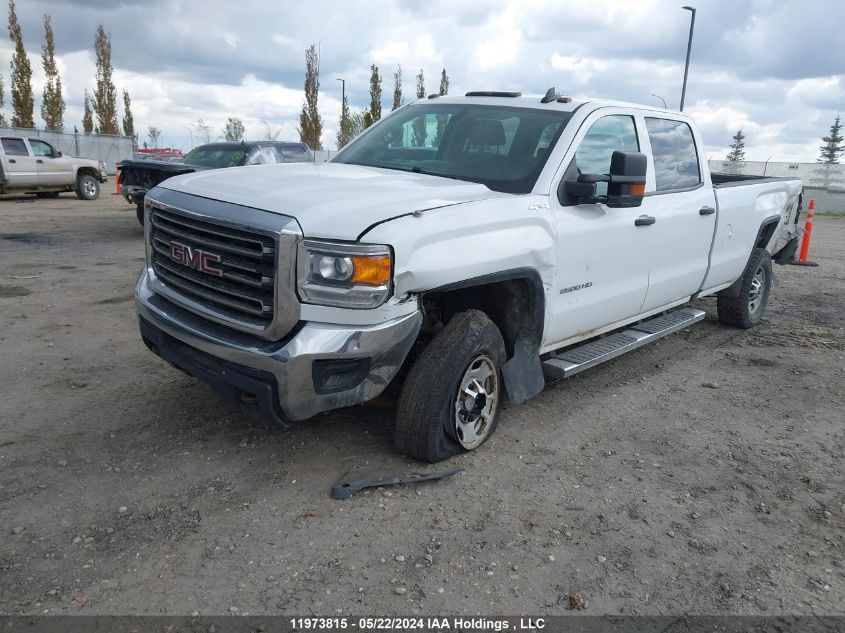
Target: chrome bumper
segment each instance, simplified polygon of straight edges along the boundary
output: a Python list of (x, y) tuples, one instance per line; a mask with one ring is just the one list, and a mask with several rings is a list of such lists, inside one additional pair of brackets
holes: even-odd
[[(332, 324), (306, 322), (292, 337), (281, 341), (266, 341), (209, 322), (169, 302), (153, 292), (146, 268), (136, 285), (135, 296), (136, 309), (144, 327), (151, 327), (190, 348), (210, 357), (273, 377), (277, 409), (283, 419), (294, 420), (306, 419), (322, 411), (358, 404), (378, 396), (398, 372), (420, 329), (422, 315), (420, 311), (378, 325), (348, 327)], [(359, 383), (351, 388), (329, 393), (318, 393), (313, 362), (332, 359), (369, 359), (367, 373)], [(207, 380), (201, 373), (192, 371), (164, 353), (159, 353), (163, 357), (214, 386), (215, 381)], [(216, 373), (225, 380), (227, 369), (224, 364)]]

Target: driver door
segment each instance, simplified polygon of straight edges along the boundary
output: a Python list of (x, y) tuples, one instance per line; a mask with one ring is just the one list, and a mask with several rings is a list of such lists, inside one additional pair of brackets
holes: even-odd
[(50, 144), (38, 139), (27, 139), (35, 159), (39, 187), (53, 187), (68, 186), (73, 184), (73, 174), (69, 160), (59, 157), (57, 152)]
[[(545, 346), (565, 342), (575, 337), (583, 337), (600, 328), (635, 317), (639, 314), (648, 289), (650, 258), (649, 232), (634, 223), (643, 212), (638, 208), (609, 208), (603, 204), (561, 204), (557, 195), (557, 187), (561, 179), (575, 179), (579, 173), (608, 174), (613, 151), (640, 152), (635, 116), (618, 108), (604, 108), (588, 116), (564, 159), (562, 174), (555, 182), (550, 200), (556, 227), (556, 250), (555, 281), (550, 300), (552, 316), (546, 336)], [(598, 183), (597, 195), (606, 194), (606, 183)]]

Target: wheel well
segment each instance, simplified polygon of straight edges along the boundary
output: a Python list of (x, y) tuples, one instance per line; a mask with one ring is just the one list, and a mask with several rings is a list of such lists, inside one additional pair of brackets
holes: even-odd
[(483, 277), (478, 284), (434, 290), (424, 294), (422, 302), (425, 316), (423, 327), (437, 329), (459, 313), (471, 309), (477, 309), (486, 313), (499, 329), (505, 342), (508, 358), (512, 356), (517, 339), (521, 336), (526, 336), (539, 342), (542, 337), (544, 310), (544, 298), (541, 285), (538, 293), (537, 282), (528, 278), (512, 278), (484, 283)]
[(77, 170), (77, 180), (82, 175), (89, 175), (95, 178), (97, 177), (96, 171), (91, 168), (87, 167), (82, 167)]
[(424, 293), (421, 299), (424, 315), (421, 335), (430, 337), (457, 314), (472, 309), (483, 310), (499, 329), (504, 340), (508, 360), (502, 369), (508, 396), (511, 401), (517, 403), (523, 402), (540, 391), (544, 385), (539, 356), (539, 350), (543, 332), (545, 312), (545, 297), (542, 282), (535, 270), (509, 272), (478, 278), (432, 290)]
[(762, 224), (758, 233), (757, 239), (755, 243), (755, 248), (766, 248), (775, 232), (779, 222), (779, 218), (775, 218), (767, 221)]

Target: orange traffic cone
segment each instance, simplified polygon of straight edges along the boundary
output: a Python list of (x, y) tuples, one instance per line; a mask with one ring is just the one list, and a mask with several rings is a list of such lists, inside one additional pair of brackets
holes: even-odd
[(799, 258), (789, 263), (796, 265), (814, 267), (818, 266), (817, 262), (808, 261), (808, 256), (812, 232), (813, 226), (815, 203), (814, 199), (810, 199), (807, 212), (802, 243), (799, 253)]
[(115, 189), (114, 195), (121, 195), (121, 178), (122, 172), (118, 164), (116, 164)]

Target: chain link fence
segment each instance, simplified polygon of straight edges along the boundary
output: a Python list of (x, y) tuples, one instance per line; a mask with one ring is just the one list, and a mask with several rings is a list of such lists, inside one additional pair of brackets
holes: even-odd
[(115, 175), (115, 164), (125, 159), (132, 159), (138, 145), (133, 137), (119, 135), (83, 134), (76, 132), (59, 132), (34, 128), (4, 127), (0, 128), (0, 136), (15, 136), (42, 139), (58, 149), (64, 154), (101, 161), (105, 163), (108, 175)]
[(809, 199), (815, 199), (817, 212), (823, 212), (845, 214), (845, 165), (820, 163), (779, 162), (767, 161), (744, 161), (710, 160), (709, 165), (711, 172), (777, 177), (797, 177), (803, 181), (805, 205)]

